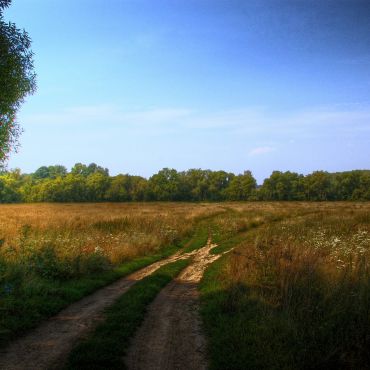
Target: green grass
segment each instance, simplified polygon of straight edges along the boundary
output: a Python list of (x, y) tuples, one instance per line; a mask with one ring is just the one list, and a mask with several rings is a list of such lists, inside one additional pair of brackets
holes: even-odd
[(210, 252), (212, 254), (220, 254), (228, 251), (232, 248), (243, 242), (247, 239), (252, 239), (255, 234), (255, 229), (263, 225), (263, 221), (259, 223), (253, 223), (249, 224), (244, 228), (235, 232), (230, 233), (230, 232), (226, 233), (221, 230), (213, 229), (212, 236), (212, 242), (217, 244), (217, 247), (213, 248)]
[(201, 223), (197, 228), (194, 234), (189, 241), (185, 244), (184, 251), (185, 253), (191, 252), (202, 247), (206, 245), (209, 236), (208, 225), (204, 223)]
[(9, 292), (6, 291), (0, 294), (0, 347), (5, 345), (12, 339), (30, 329), (35, 327), (43, 320), (55, 314), (70, 304), (78, 300), (100, 288), (105, 286), (139, 269), (149, 265), (174, 253), (179, 249), (177, 246), (171, 246), (162, 249), (161, 251), (155, 254), (137, 258), (127, 262), (113, 269), (83, 276), (77, 279), (67, 280), (62, 280), (47, 278), (31, 274), (27, 280), (22, 275), (22, 267), (17, 271), (12, 272), (13, 280), (17, 280), (17, 274), (19, 274), (19, 283), (15, 282), (9, 285)]
[(219, 239), (219, 241), (214, 241), (217, 243), (217, 247), (213, 248), (210, 252), (212, 254), (218, 254), (226, 252), (244, 240), (248, 232), (242, 232), (244, 233), (239, 233), (235, 235), (228, 237), (230, 238)]
[(82, 342), (71, 352), (66, 369), (124, 369), (123, 357), (129, 345), (130, 340), (143, 320), (148, 306), (164, 286), (168, 284), (182, 269), (188, 265), (189, 260), (181, 260), (162, 267), (151, 275), (138, 282), (117, 300), (111, 307), (106, 310), (105, 321), (100, 325), (96, 329), (87, 339)]
[[(210, 251), (213, 254), (220, 254), (229, 251), (230, 249), (247, 240), (252, 240), (256, 235), (256, 231), (268, 223), (269, 225), (281, 222), (283, 220), (287, 220), (291, 217), (295, 217), (295, 214), (286, 215), (270, 214), (266, 213), (263, 218), (257, 221), (252, 219), (241, 222), (237, 229), (232, 231), (228, 230), (223, 230), (217, 225), (213, 225), (211, 235), (212, 241), (218, 245)], [(236, 222), (243, 219), (243, 213), (232, 210), (227, 209), (227, 215)], [(299, 213), (306, 216), (312, 214), (312, 211), (301, 212)]]
[(369, 296), (358, 303), (358, 307), (344, 302), (345, 291), (337, 292), (332, 299), (324, 301), (318, 296), (315, 302), (315, 307), (302, 307), (302, 313), (288, 311), (271, 304), (255, 293), (253, 289), (244, 284), (229, 284), (224, 280), (227, 258), (221, 258), (208, 268), (201, 283), (201, 315), (209, 344), (210, 370), (277, 369), (369, 369), (370, 358), (369, 351), (368, 325), (363, 310), (368, 310)]
[[(246, 298), (245, 287), (230, 287), (223, 283), (222, 272), (228, 259), (222, 257), (208, 268), (200, 285), (201, 297), (201, 314), (209, 344), (210, 370), (221, 370), (231, 369), (235, 370), (256, 369), (289, 369), (292, 361), (290, 348), (294, 347), (294, 339), (298, 339), (285, 320), (270, 315), (268, 320), (266, 314), (267, 308), (259, 301)], [(238, 294), (241, 288), (244, 294)]]

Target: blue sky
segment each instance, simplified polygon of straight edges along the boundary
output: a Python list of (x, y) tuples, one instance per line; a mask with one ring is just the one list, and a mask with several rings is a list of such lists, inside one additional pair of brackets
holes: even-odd
[(165, 166), (182, 170), (193, 168), (223, 169), (237, 173), (250, 169), (260, 182), (274, 170), (288, 170), (304, 173), (319, 169), (334, 171), (369, 168), (370, 136), (370, 2), (357, 0), (248, 0), (63, 0), (13, 0), (13, 5), (5, 12), (5, 17), (28, 31), (33, 40), (36, 71), (38, 75), (38, 90), (22, 107), (18, 119), (24, 129), (19, 152), (12, 155), (9, 165), (30, 173), (42, 165), (63, 164), (69, 168), (76, 162), (95, 162), (110, 169), (111, 174), (128, 173), (149, 176)]

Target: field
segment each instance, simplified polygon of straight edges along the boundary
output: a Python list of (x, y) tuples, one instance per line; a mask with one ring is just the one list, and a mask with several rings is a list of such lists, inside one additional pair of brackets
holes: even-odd
[(218, 261), (207, 271), (201, 286), (203, 319), (210, 339), (211, 369), (262, 369), (328, 369), (369, 369), (370, 359), (370, 218), (369, 204), (317, 204), (305, 207), (295, 206), (290, 210), (295, 213), (276, 222), (270, 222), (249, 232), (227, 258)]
[[(187, 253), (185, 258), (192, 258), (205, 245), (208, 238), (216, 245), (209, 252), (220, 258), (207, 268), (198, 287), (201, 322), (208, 345), (209, 368), (214, 369), (256, 369), (367, 368), (370, 361), (370, 204), (349, 202), (237, 202), (233, 203), (205, 203), (51, 204), (4, 205), (0, 206), (0, 342), (3, 347), (21, 334), (30, 330), (43, 320), (86, 295), (136, 270), (175, 253)], [(145, 316), (145, 308), (164, 285), (158, 285), (144, 305), (140, 303), (140, 314), (130, 329), (131, 337)], [(152, 282), (148, 279), (137, 286), (131, 297), (140, 296)], [(84, 346), (84, 353), (73, 352), (73, 358), (89, 357)], [(119, 335), (129, 344), (129, 336), (120, 331)], [(114, 316), (107, 321), (114, 326)]]
[(99, 204), (69, 204), (1, 205), (0, 222), (0, 240), (3, 256), (12, 257), (15, 261), (29, 253), (37, 253), (45, 249), (52, 249), (60, 259), (72, 259), (94, 255), (103, 256), (111, 263), (119, 263), (132, 257), (152, 252), (166, 245), (175, 244), (191, 233), (193, 227), (197, 219), (222, 210), (221, 206), (216, 204), (211, 205), (165, 204), (156, 203), (116, 204), (97, 203)]
[(34, 205), (2, 205), (0, 217), (0, 309), (2, 314), (0, 318), (0, 343), (6, 342), (16, 334), (36, 325), (43, 318), (52, 315), (68, 304), (130, 272), (176, 251), (180, 242), (190, 237), (194, 230), (198, 219), (222, 211), (219, 205), (148, 204), (62, 204), (36, 204)]

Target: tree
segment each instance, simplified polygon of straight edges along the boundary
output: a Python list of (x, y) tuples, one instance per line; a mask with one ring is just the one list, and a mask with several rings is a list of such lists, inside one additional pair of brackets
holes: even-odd
[(131, 184), (130, 195), (130, 199), (134, 201), (144, 201), (147, 193), (148, 184), (148, 180), (140, 176), (131, 176)]
[(77, 163), (72, 167), (71, 172), (73, 174), (80, 174), (78, 175), (88, 176), (95, 173), (100, 173), (107, 176), (109, 175), (109, 170), (106, 168), (101, 167), (94, 163), (90, 163), (87, 167), (85, 164), (79, 163)]
[(149, 179), (149, 185), (148, 194), (149, 200), (167, 201), (171, 201), (180, 200), (180, 178), (179, 173), (174, 169), (164, 168)]
[(174, 192), (174, 179), (178, 176), (177, 171), (168, 168), (164, 168), (157, 173), (150, 177), (148, 183), (148, 192), (147, 196), (149, 200), (158, 200), (162, 201), (165, 200), (169, 200), (169, 198)]
[(255, 179), (250, 171), (245, 171), (243, 175), (239, 175), (232, 178), (228, 187), (225, 192), (227, 199), (235, 201), (240, 200), (246, 200), (251, 199), (253, 193), (257, 187), (257, 183)]
[(224, 193), (235, 175), (231, 173), (228, 173), (224, 171), (210, 171), (208, 175), (208, 184), (209, 182), (208, 191), (208, 199), (214, 201), (219, 201), (224, 199)]
[(370, 171), (357, 171), (359, 176), (359, 180), (358, 187), (353, 191), (352, 196), (352, 200), (370, 200)]
[(106, 192), (106, 199), (110, 201), (119, 202), (131, 200), (130, 197), (130, 193), (129, 195), (130, 190), (131, 180), (129, 175), (124, 175), (120, 174), (112, 178), (110, 182), (109, 187)]
[(322, 201), (331, 200), (335, 199), (334, 194), (332, 176), (328, 172), (322, 171), (314, 171), (313, 173), (306, 176), (304, 181), (305, 185), (306, 199), (314, 201)]
[(33, 175), (34, 179), (54, 178), (61, 177), (65, 176), (67, 173), (67, 168), (61, 165), (55, 165), (53, 166), (43, 166), (37, 169)]
[(0, 177), (0, 203), (8, 203), (17, 202), (21, 201), (21, 195), (19, 189), (22, 176), (19, 169), (16, 169), (9, 172), (3, 173)]
[(52, 178), (62, 177), (66, 175), (67, 174), (67, 170), (65, 166), (59, 165), (53, 165), (55, 166), (50, 166), (48, 167), (49, 173), (49, 177)]
[(48, 178), (50, 174), (49, 169), (47, 166), (43, 166), (39, 168), (34, 172), (33, 177), (36, 179), (41, 179)]
[(304, 179), (303, 175), (288, 171), (286, 172), (277, 171), (273, 171), (269, 178), (265, 179), (262, 186), (259, 190), (259, 195), (261, 199), (266, 200), (304, 200)]
[(3, 14), (3, 10), (11, 4), (11, 0), (0, 0), (0, 163), (3, 163), (12, 149), (16, 148), (18, 138), (21, 130), (16, 120), (16, 114), (18, 109), (26, 96), (33, 93), (36, 87), (36, 78), (33, 66), (33, 54), (30, 48), (31, 41), (26, 31), (18, 29), (14, 23), (8, 23), (4, 21)]
[(186, 200), (199, 201), (205, 200), (207, 199), (209, 184), (208, 185), (209, 170), (194, 169), (190, 169), (184, 173), (185, 180), (185, 184), (187, 188), (187, 193), (189, 194)]
[(333, 174), (334, 186), (334, 190), (336, 199), (345, 200), (349, 200), (353, 198), (353, 194), (355, 190), (360, 188), (360, 184), (362, 171), (357, 170), (349, 171)]
[(104, 200), (104, 197), (106, 192), (109, 187), (110, 183), (110, 178), (106, 175), (100, 172), (95, 172), (91, 174), (86, 178), (86, 188), (87, 196), (89, 201), (100, 201)]

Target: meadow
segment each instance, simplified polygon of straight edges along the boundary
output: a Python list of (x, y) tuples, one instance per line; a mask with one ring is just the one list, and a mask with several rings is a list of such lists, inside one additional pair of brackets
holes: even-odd
[[(211, 266), (205, 274), (201, 286), (203, 320), (210, 341), (211, 369), (262, 369), (369, 369), (370, 356), (370, 204), (343, 203), (289, 204), (279, 211), (275, 208), (275, 221), (265, 223), (247, 233), (234, 244), (235, 248), (228, 255)], [(244, 212), (242, 205), (239, 209), (240, 217), (234, 217), (234, 222), (229, 218), (229, 224), (238, 224)], [(219, 243), (228, 246), (229, 238)]]
[(28, 204), (2, 205), (0, 209), (0, 343), (4, 344), (70, 303), (126, 274), (180, 250), (188, 252), (203, 246), (209, 235), (217, 246), (212, 253), (227, 252), (207, 269), (199, 287), (201, 315), (205, 332), (208, 339), (211, 369), (258, 369), (367, 368), (370, 360), (370, 204), (365, 202), (227, 202), (221, 203), (168, 203)]
[[(177, 251), (182, 243), (188, 241), (196, 229), (197, 221), (218, 212), (223, 211), (220, 205), (163, 204), (159, 203), (141, 204), (35, 204), (1, 205), (0, 215), (0, 344), (6, 343), (13, 337), (36, 325), (43, 319), (54, 314), (70, 303), (79, 299), (97, 289), (129, 273)], [(205, 243), (206, 235), (199, 244)]]
[[(175, 244), (191, 233), (197, 219), (222, 210), (221, 204), (204, 205), (177, 203), (114, 203), (74, 204), (35, 204), (1, 205), (0, 222), (1, 257), (15, 262), (33, 255), (39, 256), (45, 253), (55, 253), (55, 257), (59, 262), (65, 260), (69, 262), (89, 257), (106, 259), (106, 263), (118, 264), (133, 257), (158, 251), (161, 247)], [(78, 273), (78, 271), (65, 271), (66, 277), (70, 274)], [(53, 269), (50, 273), (58, 273)]]

